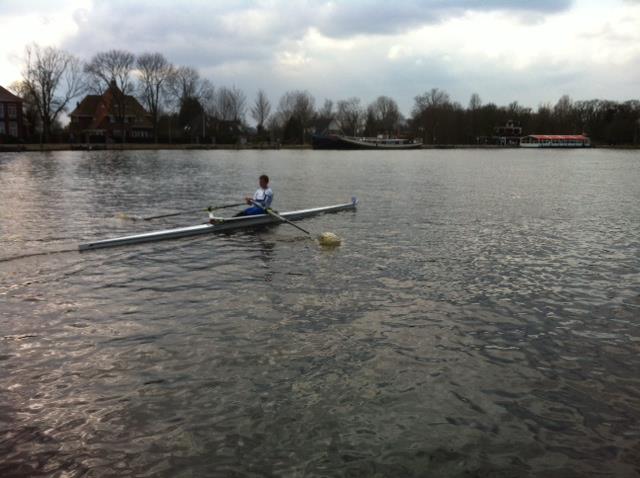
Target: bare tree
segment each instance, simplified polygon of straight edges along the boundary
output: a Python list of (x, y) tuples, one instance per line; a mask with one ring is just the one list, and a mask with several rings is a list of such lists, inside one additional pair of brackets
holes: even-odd
[(246, 111), (246, 96), (242, 91), (234, 86), (231, 88), (223, 87), (219, 88), (216, 94), (216, 111), (218, 119), (225, 121), (233, 121), (244, 122)]
[(277, 114), (284, 129), (285, 139), (293, 139), (298, 136), (301, 145), (305, 143), (305, 136), (310, 123), (314, 116), (315, 104), (315, 98), (307, 91), (302, 91), (296, 90), (287, 92), (280, 98)]
[[(188, 126), (184, 123), (185, 119), (189, 122), (194, 119), (193, 115), (197, 110), (199, 115), (203, 108), (210, 117), (215, 116), (212, 98), (215, 90), (212, 84), (207, 80), (201, 80), (197, 71), (190, 68), (188, 70), (194, 73), (195, 81), (190, 80), (182, 74), (187, 68), (183, 67), (177, 68), (173, 67), (164, 87), (165, 91), (163, 96), (162, 107), (166, 112), (166, 119), (168, 123), (168, 131), (169, 139), (171, 143), (176, 133), (179, 137), (185, 132), (175, 128)], [(188, 132), (193, 139), (192, 129), (189, 125)], [(177, 119), (178, 123), (173, 122)]]
[(337, 120), (342, 130), (346, 133), (356, 136), (362, 127), (365, 115), (364, 111), (360, 104), (360, 98), (353, 97), (346, 100), (338, 101), (337, 106), (336, 120)]
[(154, 141), (158, 143), (158, 125), (161, 103), (167, 89), (166, 85), (173, 72), (173, 67), (161, 53), (143, 53), (137, 57), (137, 66), (139, 77), (139, 95), (152, 117), (154, 136)]
[(234, 86), (231, 90), (233, 100), (235, 121), (236, 120), (239, 122), (244, 123), (246, 118), (247, 101), (246, 96), (244, 92), (238, 88)]
[(450, 97), (446, 92), (437, 88), (433, 88), (422, 95), (415, 96), (415, 101), (414, 112), (420, 113), (431, 108), (436, 108), (444, 106), (450, 103)]
[(233, 100), (230, 93), (229, 89), (225, 87), (220, 87), (217, 91), (215, 95), (215, 108), (216, 116), (219, 120), (226, 121), (231, 121), (233, 118)]
[(572, 132), (577, 128), (576, 124), (578, 120), (574, 120), (575, 116), (573, 102), (569, 96), (565, 94), (561, 97), (553, 108), (553, 112), (559, 130), (565, 133)]
[(36, 109), (42, 126), (42, 132), (41, 141), (49, 141), (51, 126), (66, 108), (69, 102), (84, 91), (84, 84), (79, 60), (65, 51), (52, 47), (42, 47), (35, 44), (27, 47), (23, 75), (22, 89), (27, 99)]
[(315, 110), (315, 98), (307, 91), (303, 91), (296, 94), (295, 109), (295, 114), (299, 121), (301, 126), (301, 144), (305, 144), (305, 138), (309, 125), (313, 118)]
[(538, 107), (536, 114), (535, 130), (541, 133), (555, 133), (555, 128), (553, 122), (553, 111), (551, 105), (548, 103), (541, 103)]
[(473, 93), (470, 98), (469, 103), (468, 109), (469, 113), (469, 119), (470, 135), (473, 141), (477, 143), (481, 140), (478, 135), (479, 111), (482, 107), (482, 102), (479, 93)]
[(325, 99), (322, 107), (318, 111), (317, 115), (321, 118), (330, 122), (334, 119), (335, 115), (333, 108), (333, 100)]
[(277, 114), (280, 116), (281, 120), (285, 122), (295, 115), (296, 99), (297, 95), (302, 92), (296, 91), (288, 91), (279, 99)]
[(279, 110), (272, 114), (271, 114), (267, 121), (267, 128), (270, 134), (270, 139), (275, 142), (278, 138), (283, 139), (283, 130), (286, 124), (287, 120)]
[(211, 81), (207, 79), (203, 79), (200, 86), (198, 95), (203, 108), (207, 115), (211, 117), (217, 117), (216, 108), (216, 90), (214, 86)]
[(219, 92), (208, 79), (201, 78), (200, 74), (195, 68), (182, 66), (174, 69), (167, 82), (167, 100), (173, 110), (178, 113), (178, 122), (194, 140), (197, 132), (202, 132), (203, 138), (206, 134), (208, 118), (219, 118), (218, 97)]
[(480, 97), (478, 93), (473, 93), (470, 98), (468, 109), (471, 111), (475, 111), (481, 108), (482, 106), (482, 102)]
[(315, 115), (314, 124), (316, 132), (323, 132), (329, 130), (331, 126), (331, 124), (335, 117), (334, 106), (332, 101), (328, 99), (325, 99), (324, 103), (318, 110)]
[(167, 83), (168, 90), (174, 101), (179, 108), (188, 99), (198, 99), (202, 93), (203, 82), (198, 71), (193, 68), (184, 66), (174, 69)]
[(90, 62), (85, 65), (84, 70), (90, 77), (92, 81), (90, 88), (99, 94), (106, 92), (114, 85), (124, 94), (130, 94), (134, 87), (131, 74), (135, 64), (135, 56), (131, 53), (126, 51), (113, 49), (105, 52), (100, 52), (93, 56)]
[(570, 97), (565, 94), (560, 98), (556, 104), (553, 109), (554, 110), (554, 114), (562, 116), (567, 116), (570, 112), (573, 107), (573, 103)]
[(373, 125), (377, 133), (382, 131), (388, 134), (392, 133), (397, 128), (398, 124), (402, 118), (399, 108), (395, 100), (386, 96), (379, 96), (373, 103), (368, 106), (367, 113), (367, 119), (375, 123), (367, 129), (371, 130)]
[(255, 120), (257, 124), (257, 128), (259, 133), (264, 129), (264, 125), (268, 119), (271, 111), (271, 105), (267, 97), (265, 92), (263, 90), (259, 90), (257, 94), (256, 99), (254, 105), (251, 109), (251, 117)]
[(423, 140), (435, 144), (437, 141), (437, 136), (440, 126), (444, 119), (446, 109), (451, 107), (450, 98), (446, 92), (433, 87), (431, 90), (421, 95), (415, 96), (415, 104), (412, 114), (414, 120), (422, 130)]
[(134, 89), (132, 74), (135, 62), (135, 56), (131, 53), (126, 51), (113, 49), (105, 52), (100, 52), (93, 56), (90, 62), (85, 65), (85, 72), (89, 75), (92, 80), (92, 88), (100, 94), (110, 91), (113, 101), (113, 110), (116, 122), (120, 123), (121, 127), (121, 134), (122, 142), (126, 142), (126, 132), (125, 123), (126, 115), (127, 97)]

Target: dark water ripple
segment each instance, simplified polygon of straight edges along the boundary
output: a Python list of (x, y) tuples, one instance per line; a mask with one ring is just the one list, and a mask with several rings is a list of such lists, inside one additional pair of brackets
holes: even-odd
[[(0, 428), (0, 476), (637, 476), (640, 472), (640, 213), (640, 169), (636, 152), (588, 151), (430, 151), (401, 154), (286, 152), (108, 152), (0, 155)], [(80, 254), (71, 250), (81, 241), (199, 221), (199, 216), (149, 224), (124, 218), (226, 203), (252, 190), (255, 177), (265, 170), (273, 177), (280, 210), (342, 201), (356, 193), (363, 201), (358, 211), (315, 218), (304, 223), (310, 230), (336, 232), (345, 240), (341, 249), (324, 250), (287, 227), (215, 237), (202, 237)]]

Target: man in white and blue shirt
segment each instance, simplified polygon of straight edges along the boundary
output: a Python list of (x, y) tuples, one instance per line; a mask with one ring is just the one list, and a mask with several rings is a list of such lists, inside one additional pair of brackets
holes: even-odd
[(245, 201), (252, 206), (235, 215), (238, 216), (244, 216), (248, 215), (265, 214), (264, 209), (270, 208), (272, 203), (274, 194), (272, 190), (269, 186), (269, 176), (262, 174), (259, 179), (259, 187), (254, 194), (253, 197), (245, 197)]

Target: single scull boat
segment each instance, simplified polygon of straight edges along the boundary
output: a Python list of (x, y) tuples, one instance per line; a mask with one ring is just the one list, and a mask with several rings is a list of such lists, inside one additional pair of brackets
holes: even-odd
[[(158, 241), (212, 233), (227, 232), (244, 228), (250, 228), (281, 223), (282, 221), (270, 215), (262, 214), (258, 215), (225, 218), (216, 218), (216, 224), (207, 223), (198, 225), (151, 232), (115, 238), (80, 244), (78, 248), (82, 251), (133, 244)], [(285, 212), (280, 214), (283, 218), (294, 221), (324, 213), (329, 213), (355, 209), (358, 203), (357, 198), (353, 197), (351, 202), (337, 205), (316, 208)]]

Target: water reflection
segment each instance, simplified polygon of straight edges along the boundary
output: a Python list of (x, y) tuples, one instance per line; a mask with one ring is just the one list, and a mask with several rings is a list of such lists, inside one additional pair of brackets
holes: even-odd
[(0, 410), (0, 474), (8, 476), (43, 475), (234, 475), (529, 476), (635, 475), (640, 457), (637, 450), (640, 397), (637, 393), (640, 227), (633, 218), (640, 198), (640, 171), (632, 154), (596, 151), (540, 156), (533, 152), (425, 151), (389, 156), (383, 154), (294, 152), (83, 152), (0, 156), (0, 257), (71, 247), (86, 240), (200, 222), (199, 214), (146, 223), (117, 219), (118, 212), (141, 216), (231, 202), (252, 190), (256, 176), (265, 171), (273, 178), (278, 210), (341, 202), (356, 194), (362, 200), (358, 212), (317, 217), (304, 222), (311, 232), (333, 231), (343, 238), (343, 246), (329, 252), (287, 225), (242, 233), (199, 237), (79, 254), (68, 252), (0, 262), (0, 383), (5, 393)]

